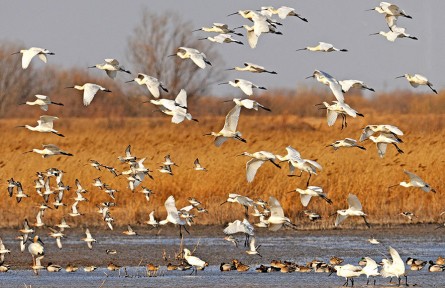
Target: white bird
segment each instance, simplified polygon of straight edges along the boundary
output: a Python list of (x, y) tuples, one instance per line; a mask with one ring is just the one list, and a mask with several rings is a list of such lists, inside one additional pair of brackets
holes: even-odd
[(252, 159), (247, 162), (246, 165), (246, 177), (248, 182), (252, 182), (256, 174), (258, 169), (267, 161), (269, 161), (277, 167), (280, 168), (282, 167), (273, 161), (277, 158), (276, 157), (273, 153), (266, 151), (259, 151), (254, 153), (243, 152), (240, 156), (248, 156), (252, 158)]
[(369, 229), (371, 227), (370, 226), (366, 219), (366, 215), (363, 211), (362, 206), (359, 200), (356, 195), (350, 194), (349, 193), (347, 200), (349, 207), (348, 209), (338, 210), (337, 211), (337, 217), (335, 223), (336, 228), (341, 222), (342, 222), (349, 216), (359, 216), (363, 218), (365, 222)]
[(363, 81), (357, 80), (341, 80), (337, 82), (341, 85), (341, 87), (343, 92), (345, 93), (349, 91), (352, 88), (366, 89), (375, 92), (375, 90), (374, 89), (367, 86)]
[(359, 140), (361, 142), (367, 139), (372, 135), (375, 133), (380, 132), (386, 134), (391, 134), (401, 142), (404, 142), (397, 136), (401, 136), (405, 134), (397, 127), (393, 125), (383, 124), (379, 124), (381, 125), (368, 125), (363, 128), (362, 133)]
[(111, 92), (110, 90), (103, 87), (97, 84), (91, 83), (85, 83), (84, 85), (80, 86), (81, 85), (76, 85), (68, 87), (66, 88), (73, 88), (82, 91), (83, 89), (83, 102), (84, 106), (89, 106), (96, 94), (99, 90), (105, 92)]
[(243, 36), (243, 34), (239, 33), (237, 33), (233, 30), (235, 30), (242, 27), (233, 28), (235, 29), (230, 29), (227, 24), (219, 23), (213, 23), (213, 26), (211, 27), (202, 27), (199, 29), (194, 30), (191, 32), (201, 31), (208, 32), (212, 32), (220, 34), (234, 34), (239, 36)]
[(142, 187), (142, 190), (139, 192), (143, 193), (147, 201), (150, 201), (150, 198), (151, 194), (154, 194), (153, 191), (145, 187)]
[(28, 68), (29, 65), (34, 56), (38, 56), (40, 60), (44, 62), (45, 63), (47, 63), (47, 55), (55, 55), (54, 53), (49, 51), (49, 50), (42, 48), (34, 47), (32, 47), (28, 49), (23, 49), (18, 52), (12, 54), (12, 55), (21, 53), (22, 55), (22, 68), (24, 69)]
[(377, 11), (378, 13), (393, 16), (400, 16), (405, 17), (410, 19), (412, 18), (410, 15), (406, 14), (406, 12), (398, 7), (397, 5), (386, 2), (380, 2), (379, 6), (376, 7), (365, 11)]
[(373, 277), (374, 281), (374, 287), (376, 282), (375, 277), (380, 275), (379, 271), (378, 270), (379, 265), (373, 259), (369, 257), (364, 257), (365, 261), (366, 259), (366, 264), (361, 271), (362, 271), (362, 274), (365, 274), (367, 278), (367, 282), (366, 285), (370, 284), (369, 283), (369, 277)]
[(405, 273), (405, 264), (403, 260), (401, 258), (399, 254), (394, 248), (390, 247), (389, 248), (389, 252), (392, 258), (391, 260), (387, 259), (382, 259), (383, 265), (383, 267), (380, 272), (381, 276), (385, 278), (390, 277), (397, 277), (398, 279), (398, 284), (400, 287), (401, 281), (401, 276), (405, 276), (406, 284), (407, 286), (407, 276)]
[(252, 255), (257, 255), (261, 257), (262, 257), (261, 253), (260, 255), (258, 249), (262, 246), (260, 245), (256, 246), (256, 239), (255, 237), (251, 237), (250, 239), (249, 246), (249, 250), (246, 251), (247, 254)]
[(438, 93), (432, 86), (434, 85), (424, 76), (419, 74), (413, 74), (415, 75), (409, 74), (404, 74), (404, 75), (396, 77), (396, 79), (399, 78), (403, 78), (403, 77), (407, 79), (412, 87), (417, 87), (420, 85), (425, 85), (429, 87), (435, 94), (439, 94)]
[(337, 276), (344, 277), (345, 277), (346, 281), (343, 285), (344, 286), (348, 286), (349, 279), (351, 282), (351, 287), (355, 286), (354, 285), (354, 281), (353, 278), (355, 277), (359, 277), (362, 273), (362, 267), (349, 264), (347, 264), (342, 266), (338, 265), (334, 266)]
[(339, 49), (333, 46), (332, 44), (323, 42), (318, 42), (320, 43), (316, 46), (308, 46), (304, 48), (297, 49), (296, 51), (300, 51), (305, 50), (316, 52), (336, 52), (334, 51), (346, 52), (349, 50), (345, 49)]
[(125, 150), (125, 156), (119, 156), (118, 158), (121, 163), (132, 162), (136, 161), (136, 157), (132, 155), (131, 154), (131, 145), (128, 145)]
[(397, 137), (392, 134), (389, 134), (383, 133), (378, 136), (379, 137), (371, 136), (368, 138), (375, 143), (376, 143), (379, 155), (382, 159), (386, 153), (387, 146), (388, 144), (392, 144), (396, 148), (398, 153), (403, 154), (404, 152), (396, 145), (402, 141)]
[(63, 137), (64, 137), (64, 135), (59, 133), (58, 132), (57, 130), (53, 129), (53, 122), (59, 118), (55, 116), (51, 116), (43, 115), (42, 117), (41, 115), (39, 120), (37, 120), (38, 125), (34, 127), (29, 125), (17, 126), (18, 127), (23, 127), (28, 129), (28, 130), (45, 133), (52, 133), (58, 136)]
[(223, 43), (236, 43), (242, 45), (244, 44), (240, 41), (232, 38), (233, 37), (229, 34), (220, 34), (214, 37), (209, 36), (209, 37), (197, 39), (200, 40), (209, 40), (209, 41), (222, 44)]
[[(196, 122), (200, 122), (196, 119), (192, 118), (191, 114), (187, 112), (188, 107), (187, 106), (187, 94), (185, 90), (181, 89), (175, 100), (164, 99), (156, 100), (150, 100), (150, 102), (161, 107), (159, 110), (165, 114), (172, 116), (171, 122), (177, 124), (181, 123), (184, 119), (191, 120)], [(169, 101), (162, 101), (167, 100)]]
[(128, 236), (134, 236), (138, 235), (132, 228), (130, 225), (127, 225), (127, 230), (122, 232), (124, 233), (123, 234), (127, 235)]
[(240, 114), (241, 107), (235, 104), (235, 107), (231, 109), (225, 118), (225, 123), (223, 129), (218, 132), (211, 132), (203, 135), (208, 135), (215, 136), (214, 145), (217, 147), (219, 147), (226, 141), (230, 138), (232, 138), (240, 141), (246, 143), (247, 141), (240, 136), (242, 136), (241, 132), (237, 131), (236, 130)]
[(247, 40), (249, 44), (249, 45), (252, 49), (255, 48), (258, 42), (259, 37), (255, 34), (253, 26), (243, 25), (242, 27), (246, 29), (246, 34)]
[(62, 218), (60, 223), (56, 225), (54, 225), (60, 229), (60, 231), (64, 231), (64, 229), (70, 228), (72, 227), (68, 225), (65, 219), (66, 218)]
[(272, 110), (262, 105), (256, 101), (255, 100), (247, 99), (235, 98), (232, 100), (228, 100), (224, 102), (231, 102), (231, 101), (235, 102), (235, 104), (241, 107), (243, 107), (247, 109), (253, 109), (257, 111), (258, 111), (258, 108), (260, 108), (270, 112)]
[(167, 216), (165, 220), (159, 221), (159, 225), (166, 225), (167, 223), (171, 223), (175, 225), (179, 225), (180, 238), (182, 238), (182, 227), (188, 233), (189, 233), (185, 225), (186, 225), (186, 221), (182, 219), (179, 215), (178, 211), (175, 204), (175, 199), (172, 195), (167, 198), (167, 199), (164, 204), (165, 208), (167, 212)]
[(79, 213), (77, 209), (77, 206), (79, 202), (77, 200), (76, 203), (75, 201), (71, 207), (72, 208), (72, 212), (69, 213), (70, 216), (75, 217), (83, 215), (84, 214)]
[(158, 227), (159, 224), (157, 220), (155, 219), (154, 214), (155, 211), (153, 210), (149, 215), (149, 220), (148, 220), (143, 223), (147, 223), (145, 224), (150, 225), (154, 227), (154, 228)]
[(202, 69), (206, 68), (206, 64), (211, 65), (211, 63), (207, 60), (206, 55), (202, 52), (198, 51), (197, 49), (185, 47), (179, 47), (177, 50), (176, 54), (170, 55), (168, 56), (178, 56), (182, 59), (191, 59), (196, 65)]
[(343, 93), (342, 87), (339, 83), (334, 77), (327, 73), (320, 70), (315, 70), (311, 76), (306, 77), (306, 79), (310, 78), (314, 78), (319, 82), (325, 85), (329, 86), (330, 90), (331, 90), (338, 102), (343, 102), (345, 101)]
[(341, 129), (347, 127), (347, 122), (346, 117), (349, 116), (355, 118), (358, 116), (363, 117), (365, 116), (351, 107), (346, 103), (342, 101), (334, 101), (331, 105), (326, 102), (324, 102), (315, 106), (319, 106), (321, 105), (325, 106), (318, 109), (326, 109), (327, 113), (327, 122), (328, 126), (333, 126), (335, 123), (339, 114), (342, 118), (342, 125)]
[(237, 234), (238, 233), (243, 233), (245, 236), (245, 241), (244, 246), (246, 246), (246, 248), (249, 242), (249, 238), (254, 236), (254, 228), (249, 222), (247, 219), (242, 220), (244, 221), (236, 220), (233, 222), (228, 223), (228, 226), (223, 230), (224, 234), (229, 235)]
[(157, 170), (159, 171), (159, 172), (164, 174), (168, 174), (173, 176), (172, 170), (170, 165), (164, 165), (159, 167), (161, 168)]
[(305, 190), (298, 188), (289, 192), (298, 192), (300, 195), (301, 202), (304, 207), (307, 207), (312, 197), (320, 197), (324, 200), (329, 204), (332, 204), (332, 201), (328, 198), (327, 197), (322, 188), (317, 186), (308, 186)]
[(63, 230), (58, 231), (50, 227), (49, 226), (50, 232), (49, 236), (56, 239), (57, 248), (62, 249), (62, 245), (61, 238), (65, 237), (65, 234), (62, 232)]
[[(317, 162), (313, 160), (298, 158), (295, 157), (294, 159), (289, 159), (289, 163), (290, 173), (291, 174), (287, 176), (294, 177), (294, 176), (298, 177), (301, 177), (303, 172), (307, 172), (309, 175), (309, 177), (307, 181), (306, 186), (309, 186), (309, 182), (311, 178), (312, 174), (317, 175), (317, 169), (322, 171), (322, 166)], [(300, 170), (300, 175), (295, 175), (293, 174), (295, 170), (296, 169)]]
[(264, 87), (258, 86), (249, 81), (242, 79), (234, 79), (236, 80), (232, 81), (220, 83), (217, 85), (228, 84), (229, 84), (234, 87), (237, 88), (241, 89), (243, 93), (249, 96), (252, 96), (253, 94), (253, 88), (261, 89), (264, 90), (268, 90)]
[(89, 229), (87, 227), (85, 231), (86, 237), (81, 239), (81, 240), (86, 242), (87, 244), (89, 249), (92, 249), (93, 248), (92, 243), (98, 242), (93, 238), (91, 234)]
[(24, 252), (26, 247), (25, 244), (24, 240), (24, 236), (22, 235), (18, 236), (15, 238), (20, 241), (19, 243), (21, 253), (22, 252)]
[(119, 65), (119, 64), (118, 60), (110, 58), (109, 59), (105, 59), (105, 63), (97, 64), (93, 66), (87, 67), (90, 68), (97, 68), (101, 70), (104, 70), (109, 77), (113, 79), (116, 77), (118, 71), (123, 72), (130, 74), (131, 74), (131, 72), (125, 69), (123, 66)]
[(22, 105), (28, 105), (33, 106), (35, 105), (40, 106), (41, 110), (46, 111), (48, 110), (48, 105), (52, 105), (51, 104), (60, 106), (64, 106), (64, 104), (55, 102), (52, 102), (49, 96), (36, 94), (35, 97), (38, 98), (34, 101), (27, 101), (24, 103), (19, 104)]
[(24, 243), (26, 243), (28, 239), (28, 235), (34, 233), (34, 229), (33, 229), (29, 226), (28, 221), (26, 218), (23, 223), (23, 228), (19, 230), (23, 235), (23, 239)]
[(331, 146), (336, 150), (342, 147), (349, 148), (356, 147), (363, 150), (366, 150), (366, 148), (357, 144), (357, 140), (350, 138), (344, 138), (346, 139), (338, 140), (336, 141), (326, 146), (326, 147), (330, 147)]
[(370, 243), (376, 245), (381, 243), (374, 237), (372, 235), (371, 238), (368, 239), (368, 243), (369, 241)]
[(293, 228), (295, 228), (295, 224), (291, 223), (290, 219), (284, 216), (284, 212), (282, 207), (279, 202), (275, 197), (271, 196), (269, 198), (269, 203), (271, 214), (269, 218), (263, 221), (268, 224), (268, 229), (272, 231), (276, 231), (280, 229), (283, 225), (289, 226)]
[(161, 89), (168, 93), (169, 91), (165, 88), (163, 83), (156, 78), (142, 73), (138, 73), (138, 76), (133, 80), (127, 81), (124, 83), (134, 82), (134, 80), (137, 84), (142, 85), (146, 85), (146, 86), (153, 97), (158, 98), (160, 97), (160, 89)]
[(377, 33), (373, 33), (369, 35), (381, 35), (385, 37), (388, 41), (393, 42), (398, 38), (408, 38), (414, 40), (418, 40), (418, 38), (410, 35), (405, 32), (404, 29), (400, 29), (398, 26), (399, 29), (397, 29), (393, 31), (389, 31), (387, 32), (381, 31)]
[(194, 162), (194, 170), (199, 171), (205, 171), (207, 172), (208, 170), (200, 164), (200, 162), (198, 158), (196, 158), (196, 160)]
[(198, 269), (203, 270), (206, 266), (210, 265), (208, 263), (195, 256), (192, 256), (190, 250), (189, 250), (186, 248), (184, 248), (184, 258), (187, 262), (189, 264), (193, 267), (194, 271), (193, 270), (192, 273), (195, 272), (195, 276), (197, 273), (197, 271)]
[(25, 153), (34, 152), (38, 154), (42, 155), (43, 158), (47, 158), (51, 156), (58, 155), (73, 156), (73, 154), (67, 152), (62, 150), (57, 146), (53, 144), (44, 144), (42, 145), (44, 149), (34, 149), (30, 151), (25, 152)]
[(399, 182), (401, 183), (394, 185), (388, 187), (390, 188), (395, 187), (399, 185), (405, 187), (409, 188), (410, 187), (415, 187), (420, 188), (425, 192), (430, 192), (436, 193), (436, 190), (433, 188), (427, 183), (425, 181), (415, 174), (404, 169), (404, 173), (410, 178), (409, 182)]
[(2, 240), (0, 237), (0, 264), (3, 264), (5, 255), (6, 253), (10, 253), (10, 250), (6, 249), (5, 245), (4, 245)]
[(31, 243), (28, 247), (28, 252), (32, 255), (33, 259), (33, 265), (37, 264), (36, 263), (36, 257), (43, 256), (44, 256), (44, 249), (43, 245), (44, 245), (42, 241), (38, 235), (35, 235), (33, 239), (33, 243)]
[(41, 227), (45, 226), (45, 225), (42, 220), (42, 214), (43, 214), (42, 210), (39, 210), (36, 216), (36, 223), (32, 225), (36, 227)]
[(265, 6), (261, 7), (261, 13), (266, 16), (270, 17), (273, 15), (277, 14), (280, 19), (286, 19), (287, 16), (293, 16), (297, 17), (303, 21), (308, 23), (308, 20), (295, 12), (295, 9), (290, 7), (285, 6), (281, 6), (280, 8), (275, 9), (274, 7), (268, 6)]
[(227, 69), (225, 70), (229, 71), (232, 70), (241, 71), (245, 71), (255, 73), (262, 73), (277, 74), (277, 72), (273, 71), (266, 70), (264, 67), (259, 65), (247, 62), (245, 62), (243, 63), (244, 67), (239, 67), (237, 66), (233, 68)]
[(220, 206), (226, 203), (238, 203), (244, 206), (245, 208), (245, 214), (248, 219), (248, 208), (253, 206), (254, 205), (254, 201), (248, 197), (233, 193), (229, 193), (229, 198), (228, 196), (227, 200), (220, 204)]

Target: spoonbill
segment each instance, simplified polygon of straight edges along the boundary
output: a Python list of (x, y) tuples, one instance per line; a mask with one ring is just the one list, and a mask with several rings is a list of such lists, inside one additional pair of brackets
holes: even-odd
[(238, 203), (245, 207), (245, 214), (247, 219), (248, 217), (248, 208), (253, 206), (254, 205), (254, 201), (248, 197), (233, 193), (229, 193), (229, 197), (227, 198), (228, 199), (219, 205), (222, 205), (229, 202), (230, 203)]
[(175, 204), (175, 199), (173, 195), (172, 195), (167, 198), (167, 199), (164, 204), (165, 208), (167, 212), (167, 216), (165, 220), (159, 221), (159, 225), (166, 225), (167, 223), (171, 223), (177, 225), (179, 225), (180, 238), (182, 238), (182, 227), (188, 233), (189, 233), (185, 225), (186, 225), (186, 221), (182, 219), (179, 215), (178, 211)]
[(326, 147), (330, 147), (331, 146), (336, 150), (342, 147), (349, 148), (356, 147), (363, 150), (366, 150), (366, 148), (357, 144), (357, 140), (350, 138), (344, 138), (346, 139), (338, 140), (336, 141), (326, 146)]
[(125, 70), (125, 68), (119, 64), (118, 60), (112, 58), (104, 59), (105, 63), (97, 64), (93, 66), (87, 67), (90, 68), (96, 68), (102, 70), (104, 70), (109, 77), (113, 79), (117, 76), (117, 72), (124, 72), (130, 74), (131, 74), (131, 72), (127, 70)]
[(344, 97), (342, 87), (339, 83), (334, 77), (327, 73), (320, 70), (315, 70), (311, 76), (306, 77), (306, 79), (313, 78), (314, 78), (319, 82), (325, 85), (329, 86), (329, 87), (337, 100), (337, 101), (342, 102), (344, 102)]
[(344, 286), (348, 286), (349, 279), (351, 282), (351, 287), (355, 286), (354, 285), (354, 281), (353, 278), (355, 277), (359, 277), (362, 273), (362, 267), (349, 264), (347, 264), (342, 266), (338, 265), (334, 266), (337, 276), (344, 277), (345, 277), (346, 281), (343, 285)]
[(347, 200), (349, 207), (348, 209), (338, 210), (337, 211), (337, 217), (335, 223), (335, 228), (349, 216), (359, 216), (363, 218), (365, 222), (365, 223), (370, 229), (370, 224), (368, 223), (366, 219), (366, 215), (363, 211), (362, 206), (357, 196), (353, 194), (349, 194)]
[(16, 127), (23, 127), (28, 129), (28, 130), (45, 133), (52, 133), (58, 136), (63, 137), (64, 137), (64, 135), (59, 133), (58, 132), (57, 130), (53, 129), (53, 123), (54, 121), (59, 119), (59, 118), (55, 116), (51, 116), (43, 115), (42, 117), (41, 115), (39, 120), (37, 120), (38, 125), (34, 127), (29, 125), (19, 126)]
[(399, 182), (401, 183), (394, 185), (388, 187), (390, 188), (395, 187), (400, 185), (401, 186), (409, 188), (410, 187), (415, 187), (420, 188), (425, 192), (430, 192), (436, 193), (436, 190), (433, 188), (427, 183), (425, 181), (415, 174), (404, 169), (404, 173), (410, 178), (409, 182)]
[(316, 106), (324, 105), (323, 106), (325, 107), (321, 107), (318, 109), (326, 109), (327, 113), (327, 122), (328, 126), (333, 126), (335, 123), (339, 114), (342, 118), (342, 124), (341, 129), (347, 127), (347, 123), (346, 116), (350, 116), (354, 118), (358, 117), (357, 116), (363, 117), (365, 116), (352, 108), (346, 103), (341, 101), (333, 101), (333, 104), (329, 104), (326, 102), (324, 102), (320, 104), (316, 104)]
[(195, 256), (193, 256), (191, 255), (191, 251), (186, 248), (184, 248), (184, 258), (187, 262), (189, 264), (193, 267), (192, 275), (194, 271), (194, 273), (197, 274), (197, 270), (199, 269), (202, 270), (207, 266), (210, 264), (206, 262)]
[(270, 217), (264, 220), (268, 225), (268, 229), (272, 231), (277, 231), (284, 225), (289, 226), (295, 229), (295, 224), (292, 223), (289, 218), (288, 218), (284, 216), (284, 212), (282, 207), (278, 200), (274, 197), (270, 195), (269, 200)]
[(378, 136), (379, 137), (371, 136), (368, 138), (375, 143), (376, 143), (378, 152), (380, 158), (383, 158), (386, 153), (387, 145), (390, 144), (394, 145), (394, 146), (399, 154), (403, 154), (404, 152), (396, 144), (401, 143), (400, 139), (392, 134), (387, 134), (383, 133)]
[(267, 161), (268, 161), (275, 165), (276, 167), (281, 168), (281, 166), (274, 162), (276, 158), (274, 154), (270, 152), (266, 151), (260, 151), (252, 153), (244, 152), (238, 156), (248, 156), (252, 158), (252, 159), (247, 162), (246, 165), (246, 177), (248, 182), (252, 182), (256, 174), (258, 169)]
[(225, 123), (223, 129), (218, 132), (211, 132), (203, 135), (208, 136), (215, 136), (214, 145), (217, 147), (219, 147), (226, 141), (230, 138), (232, 138), (240, 141), (246, 143), (247, 141), (240, 136), (242, 136), (241, 132), (237, 131), (236, 130), (239, 118), (241, 107), (235, 104), (235, 107), (230, 110), (225, 119)]
[(32, 106), (35, 105), (40, 106), (41, 110), (46, 111), (48, 111), (48, 105), (52, 105), (51, 104), (60, 106), (64, 106), (64, 104), (55, 102), (52, 102), (49, 96), (36, 94), (35, 97), (38, 98), (34, 101), (26, 101), (26, 102), (19, 105), (28, 105)]
[(244, 246), (246, 247), (249, 242), (249, 238), (254, 236), (254, 228), (249, 222), (247, 219), (242, 220), (244, 221), (236, 220), (234, 222), (228, 223), (228, 226), (223, 230), (224, 234), (229, 235), (237, 234), (238, 233), (243, 233), (245, 236), (245, 241)]
[(370, 284), (369, 283), (369, 277), (373, 277), (374, 283), (374, 287), (376, 282), (376, 281), (375, 277), (380, 275), (380, 274), (378, 270), (379, 266), (372, 258), (368, 257), (364, 257), (364, 260), (366, 260), (366, 264), (361, 271), (363, 272), (360, 274), (365, 274), (367, 278), (367, 282), (366, 285)]
[(92, 243), (98, 242), (93, 238), (91, 234), (89, 229), (87, 227), (85, 231), (86, 237), (81, 239), (86, 242), (88, 246), (89, 249), (92, 249), (93, 248)]
[(172, 116), (171, 122), (177, 124), (178, 124), (185, 120), (183, 119), (192, 120), (196, 122), (200, 122), (196, 119), (192, 118), (191, 114), (187, 112), (188, 107), (187, 106), (187, 94), (185, 90), (181, 89), (174, 101), (168, 99), (150, 100), (151, 103), (160, 106), (160, 111), (168, 115)]
[(377, 125), (368, 125), (363, 128), (362, 133), (359, 140), (360, 142), (364, 141), (369, 138), (369, 137), (375, 133), (379, 132), (385, 134), (389, 134), (393, 135), (400, 143), (404, 142), (397, 136), (402, 136), (404, 133), (397, 127), (393, 125), (384, 124), (381, 124)]
[(383, 267), (380, 272), (381, 276), (385, 278), (390, 277), (397, 277), (398, 279), (398, 286), (400, 286), (401, 282), (401, 276), (405, 276), (406, 286), (408, 286), (407, 281), (407, 276), (405, 273), (405, 264), (401, 258), (399, 254), (394, 248), (390, 247), (389, 248), (389, 252), (391, 256), (392, 260), (386, 259), (382, 259)]
[(247, 62), (245, 62), (243, 63), (244, 67), (239, 67), (237, 66), (233, 68), (227, 69), (225, 70), (247, 71), (247, 72), (258, 73), (262, 73), (277, 74), (277, 72), (273, 71), (266, 70), (264, 67), (259, 65)]
[(213, 37), (209, 36), (209, 37), (197, 39), (200, 40), (208, 40), (212, 42), (221, 44), (224, 43), (234, 43), (238, 44), (243, 45), (243, 42), (240, 41), (232, 38), (233, 37), (229, 34), (220, 34), (218, 35)]
[[(305, 186), (309, 186), (309, 184), (312, 174), (318, 175), (317, 174), (317, 169), (322, 171), (322, 166), (317, 162), (313, 160), (299, 158), (289, 159), (290, 166), (289, 164), (290, 173), (289, 177), (301, 177), (303, 172), (307, 172), (309, 175), (308, 179)], [(295, 169), (301, 170), (300, 171), (300, 175), (295, 175), (293, 174)]]
[(375, 90), (374, 89), (367, 86), (363, 81), (357, 80), (341, 80), (337, 82), (341, 85), (342, 90), (344, 93), (348, 92), (351, 88), (355, 88), (366, 89), (375, 92)]
[(337, 52), (335, 51), (344, 52), (348, 52), (348, 50), (346, 49), (339, 49), (333, 46), (332, 44), (323, 42), (318, 42), (320, 43), (316, 46), (308, 46), (304, 48), (297, 49), (296, 51), (300, 51), (305, 50), (316, 52)]
[(212, 32), (220, 34), (232, 34), (240, 36), (243, 36), (243, 34), (235, 32), (236, 28), (237, 29), (242, 27), (233, 28), (235, 29), (230, 29), (227, 24), (219, 23), (213, 23), (213, 26), (211, 27), (202, 27), (198, 29), (191, 31), (194, 32), (201, 31), (208, 32)]
[(254, 236), (250, 238), (249, 246), (249, 250), (246, 251), (247, 254), (252, 255), (257, 255), (261, 257), (262, 257), (261, 253), (260, 255), (258, 249), (262, 246), (260, 245), (256, 246), (256, 239)]
[(439, 94), (438, 93), (432, 86), (434, 85), (424, 76), (419, 74), (410, 75), (412, 74), (404, 74), (404, 75), (396, 77), (396, 79), (400, 78), (404, 78), (403, 77), (407, 79), (412, 87), (417, 87), (420, 85), (425, 85), (429, 87), (435, 94)]
[(173, 56), (177, 56), (181, 58), (182, 59), (191, 59), (196, 65), (202, 69), (206, 68), (206, 64), (211, 65), (211, 63), (207, 60), (206, 55), (198, 50), (193, 48), (183, 47), (179, 47), (177, 50), (176, 54), (170, 55), (169, 56), (169, 57)]
[(324, 200), (329, 204), (332, 204), (332, 202), (326, 195), (321, 187), (315, 186), (308, 186), (307, 188), (303, 190), (304, 189), (296, 188), (296, 189), (289, 192), (289, 193), (293, 192), (297, 192), (300, 194), (301, 202), (304, 207), (307, 207), (312, 197), (320, 197)]
[(286, 19), (287, 16), (293, 16), (297, 17), (303, 21), (308, 23), (308, 20), (295, 12), (295, 9), (290, 7), (284, 6), (282, 6), (276, 9), (274, 7), (270, 6), (264, 6), (262, 7), (261, 8), (261, 13), (266, 16), (270, 17), (273, 15), (277, 14), (280, 19)]
[(271, 112), (271, 109), (268, 108), (262, 105), (256, 101), (255, 100), (247, 99), (235, 98), (232, 100), (224, 101), (227, 102), (233, 101), (237, 105), (243, 107), (247, 109), (253, 109), (257, 111), (258, 111), (258, 108), (264, 109), (265, 110)]
[(264, 90), (268, 90), (264, 87), (260, 86), (258, 86), (247, 80), (241, 79), (234, 79), (236, 80), (232, 81), (220, 83), (217, 85), (229, 84), (234, 87), (242, 90), (245, 95), (252, 96), (253, 94), (253, 88), (261, 89)]
[(80, 86), (81, 85), (76, 85), (68, 87), (66, 88), (73, 88), (82, 91), (83, 89), (83, 102), (84, 106), (89, 106), (96, 94), (99, 90), (105, 92), (111, 92), (111, 91), (97, 84), (91, 83), (85, 83), (84, 85)]
[(403, 28), (403, 30), (398, 29), (400, 30), (394, 31), (389, 31), (387, 32), (381, 31), (377, 33), (373, 33), (369, 35), (381, 35), (385, 37), (388, 41), (393, 42), (398, 38), (408, 38), (414, 40), (418, 40), (418, 38), (410, 35), (405, 32)]
[(412, 19), (412, 16), (408, 15), (404, 10), (400, 9), (397, 5), (386, 2), (380, 2), (380, 5), (371, 9), (365, 10), (368, 11), (377, 11), (378, 13), (393, 16), (401, 16), (407, 18)]
[(38, 56), (40, 60), (44, 62), (45, 63), (47, 63), (47, 55), (56, 55), (53, 53), (46, 49), (37, 47), (32, 47), (28, 49), (23, 49), (18, 52), (13, 53), (12, 55), (17, 54), (22, 54), (22, 69), (26, 69), (29, 65), (34, 56)]
[(165, 88), (163, 83), (156, 78), (142, 73), (138, 73), (137, 77), (132, 80), (126, 81), (125, 83), (135, 82), (140, 85), (146, 85), (147, 88), (152, 95), (153, 97), (158, 98), (160, 97), (160, 89), (161, 89), (168, 93), (169, 91)]
[(33, 152), (42, 155), (43, 158), (47, 158), (51, 156), (58, 155), (73, 156), (73, 154), (67, 152), (62, 150), (57, 146), (53, 144), (45, 144), (41, 146), (43, 146), (43, 149), (34, 149), (24, 153)]

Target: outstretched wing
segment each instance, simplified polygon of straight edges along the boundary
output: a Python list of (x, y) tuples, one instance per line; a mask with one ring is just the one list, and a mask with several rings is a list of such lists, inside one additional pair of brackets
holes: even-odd
[(275, 197), (271, 196), (270, 196), (269, 200), (269, 204), (271, 213), (271, 217), (284, 217), (284, 213), (280, 203), (279, 202)]
[(349, 209), (354, 210), (362, 211), (362, 206), (357, 196), (353, 194), (349, 194), (347, 199), (349, 207)]
[(265, 161), (253, 158), (246, 163), (246, 177), (248, 182), (252, 182), (257, 172), (257, 171)]
[(89, 85), (84, 89), (83, 100), (84, 105), (87, 106), (91, 103), (95, 95), (98, 91), (100, 88), (100, 86), (93, 84), (94, 85)]
[(231, 131), (236, 131), (239, 118), (241, 109), (241, 107), (237, 105), (235, 105), (235, 107), (231, 109), (227, 115), (226, 115), (224, 128), (222, 129), (226, 130)]
[(33, 57), (37, 55), (37, 54), (41, 52), (40, 50), (34, 49), (29, 49), (24, 52), (22, 56), (22, 68), (24, 69), (28, 68), (29, 65)]

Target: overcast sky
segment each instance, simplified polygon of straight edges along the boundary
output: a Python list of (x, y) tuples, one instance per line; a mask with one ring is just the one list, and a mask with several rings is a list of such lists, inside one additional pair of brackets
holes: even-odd
[[(303, 80), (316, 69), (323, 70), (338, 79), (361, 79), (377, 91), (397, 89), (412, 89), (405, 79), (393, 79), (405, 73), (417, 73), (425, 75), (438, 90), (445, 86), (445, 78), (441, 73), (445, 66), (444, 48), (445, 38), (445, 19), (443, 15), (445, 0), (407, 0), (394, 2), (407, 12), (413, 19), (399, 18), (398, 26), (405, 27), (408, 33), (419, 38), (417, 41), (405, 38), (390, 42), (380, 35), (369, 37), (370, 33), (388, 30), (383, 16), (374, 11), (364, 12), (378, 5), (380, 1), (335, 0), (265, 1), (251, 0), (237, 1), (189, 0), (185, 1), (111, 0), (95, 0), (58, 1), (54, 0), (22, 1), (2, 1), (0, 24), (0, 36), (2, 40), (20, 41), (26, 49), (32, 46), (46, 48), (56, 53), (48, 62), (67, 67), (74, 65), (84, 67), (103, 62), (103, 58), (117, 58), (127, 68), (131, 68), (125, 55), (127, 39), (139, 21), (144, 6), (153, 12), (166, 13), (176, 11), (199, 28), (219, 21), (236, 27), (249, 22), (238, 15), (227, 17), (230, 13), (243, 9), (256, 9), (268, 5), (292, 7), (310, 22), (306, 23), (293, 16), (281, 21), (284, 25), (278, 28), (284, 35), (261, 35), (256, 49), (250, 49), (246, 40), (239, 37), (246, 45), (228, 44), (216, 44), (225, 61), (227, 68), (247, 62), (252, 62), (278, 72), (278, 75), (262, 75), (237, 72), (227, 72), (226, 79), (244, 78), (269, 89), (283, 88), (294, 89), (304, 86), (319, 85), (313, 80)], [(346, 48), (350, 52), (320, 53), (294, 50), (308, 46), (315, 46), (319, 41), (328, 42), (339, 48)], [(236, 88), (216, 86), (212, 89), (217, 95)], [(418, 87), (418, 91), (429, 92), (429, 87)], [(204, 37), (204, 33), (194, 33), (191, 37)]]

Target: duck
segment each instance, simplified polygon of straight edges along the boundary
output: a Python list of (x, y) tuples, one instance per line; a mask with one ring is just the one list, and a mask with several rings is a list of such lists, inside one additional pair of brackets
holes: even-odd
[(160, 265), (157, 265), (157, 266), (151, 263), (150, 263), (146, 265), (146, 268), (148, 277), (155, 277), (157, 274), (158, 269), (159, 271)]
[(51, 262), (49, 262), (46, 268), (48, 272), (59, 272), (62, 268), (61, 266), (54, 264)]
[(79, 268), (75, 265), (70, 263), (68, 263), (65, 269), (66, 272), (71, 273), (76, 272), (78, 269)]
[(114, 271), (119, 270), (122, 266), (117, 265), (111, 262), (109, 262), (107, 266), (107, 269), (110, 271)]

